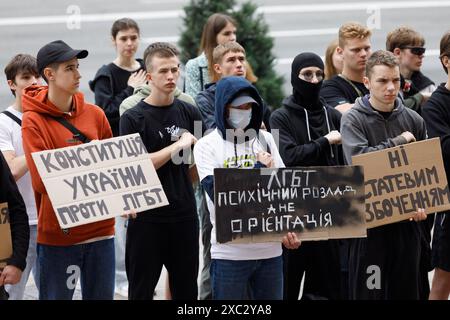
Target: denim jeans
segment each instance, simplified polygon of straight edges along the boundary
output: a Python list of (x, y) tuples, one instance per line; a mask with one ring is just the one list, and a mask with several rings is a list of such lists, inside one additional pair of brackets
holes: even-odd
[(211, 277), (213, 300), (244, 300), (248, 298), (258, 300), (281, 300), (283, 297), (283, 265), (282, 256), (273, 258), (256, 260), (242, 260), (238, 261), (232, 260), (212, 259), (211, 266)]
[(39, 265), (37, 259), (37, 253), (36, 248), (37, 242), (37, 225), (30, 225), (30, 235), (29, 246), (26, 259), (26, 267), (22, 273), (20, 281), (14, 285), (5, 285), (6, 290), (9, 294), (9, 300), (23, 300), (25, 290), (29, 277), (32, 272), (36, 288), (39, 288)]
[(67, 246), (54, 246), (38, 244), (37, 249), (39, 265), (40, 265), (40, 277), (39, 300), (71, 300), (79, 277), (81, 281), (81, 290), (83, 300), (113, 300), (114, 294), (114, 278), (115, 266), (114, 239), (108, 239), (90, 243)]

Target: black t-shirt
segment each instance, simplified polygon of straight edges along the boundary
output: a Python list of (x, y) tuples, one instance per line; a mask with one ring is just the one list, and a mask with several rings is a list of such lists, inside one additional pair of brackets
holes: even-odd
[[(133, 108), (126, 111), (120, 118), (120, 134), (123, 135), (134, 133), (139, 133), (146, 148), (149, 153), (156, 152), (174, 143), (184, 130), (186, 130), (193, 134), (202, 134), (204, 131), (201, 115), (197, 108), (187, 103), (175, 98), (173, 104), (161, 107), (153, 106), (143, 101), (139, 103)], [(189, 175), (189, 164), (182, 161), (180, 156), (178, 165), (175, 161), (170, 160), (157, 170), (157, 173), (165, 193), (169, 202), (168, 206), (161, 207), (143, 212), (138, 215), (137, 219), (142, 221), (157, 222), (162, 223), (180, 221), (197, 218), (196, 209), (196, 204), (191, 181)], [(197, 124), (199, 132), (194, 132), (194, 121), (199, 121)]]
[(117, 136), (119, 133), (119, 108), (122, 101), (133, 94), (134, 88), (128, 85), (128, 81), (131, 74), (140, 70), (145, 70), (143, 60), (137, 59), (140, 65), (140, 68), (133, 71), (130, 71), (123, 69), (112, 63), (102, 66), (95, 76), (94, 80), (90, 82), (90, 85), (95, 94), (95, 103), (103, 109), (112, 129), (113, 136)]
[[(365, 86), (363, 83), (343, 79), (343, 78), (337, 75), (328, 80), (324, 81), (320, 94), (326, 101), (329, 106), (335, 107), (342, 104), (349, 103), (353, 104), (358, 97), (362, 97), (369, 94), (369, 90)], [(353, 85), (352, 85), (347, 81), (350, 81)]]

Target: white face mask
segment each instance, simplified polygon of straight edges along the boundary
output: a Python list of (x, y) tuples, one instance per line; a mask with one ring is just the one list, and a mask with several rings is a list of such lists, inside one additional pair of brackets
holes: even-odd
[(243, 109), (230, 108), (229, 111), (229, 116), (227, 120), (228, 124), (232, 127), (236, 129), (243, 129), (247, 127), (250, 122), (252, 113), (252, 109), (245, 110)]

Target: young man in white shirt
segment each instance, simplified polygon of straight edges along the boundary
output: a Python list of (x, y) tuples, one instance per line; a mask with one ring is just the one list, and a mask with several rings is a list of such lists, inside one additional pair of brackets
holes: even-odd
[(39, 278), (38, 265), (36, 261), (37, 214), (33, 190), (31, 183), (31, 179), (25, 157), (22, 144), (21, 122), (22, 116), (22, 105), (21, 101), (23, 89), (31, 85), (37, 84), (39, 78), (36, 59), (30, 55), (26, 54), (16, 54), (5, 68), (5, 72), (8, 84), (12, 93), (15, 97), (13, 104), (0, 114), (0, 150), (8, 164), (14, 178), (25, 203), (30, 225), (30, 234), (29, 247), (26, 260), (26, 267), (18, 284), (5, 286), (11, 300), (19, 300), (23, 299), (26, 284), (32, 271), (37, 288), (39, 283)]

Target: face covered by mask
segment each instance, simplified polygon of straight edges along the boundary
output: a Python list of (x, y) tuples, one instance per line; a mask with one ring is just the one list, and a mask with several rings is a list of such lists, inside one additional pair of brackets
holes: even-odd
[(321, 109), (322, 105), (319, 99), (319, 94), (322, 86), (322, 82), (314, 83), (300, 79), (299, 74), (300, 70), (307, 67), (316, 67), (324, 71), (324, 65), (322, 59), (314, 53), (306, 52), (298, 55), (293, 60), (291, 68), (291, 82), (293, 89), (293, 95), (296, 103), (310, 110)]
[(245, 109), (241, 108), (236, 108), (241, 106), (250, 104), (257, 103), (249, 94), (244, 92), (239, 95), (231, 101), (229, 111), (229, 115), (227, 121), (230, 126), (235, 129), (245, 129), (249, 124), (251, 120), (252, 114), (252, 108)]
[(252, 109), (245, 110), (243, 109), (230, 108), (229, 111), (229, 116), (227, 120), (228, 124), (233, 128), (238, 129), (244, 129), (249, 125), (251, 118), (252, 113)]

